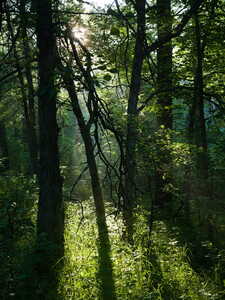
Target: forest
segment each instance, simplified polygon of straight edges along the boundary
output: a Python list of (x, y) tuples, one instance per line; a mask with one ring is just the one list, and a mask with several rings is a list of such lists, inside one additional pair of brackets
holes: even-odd
[(225, 0), (111, 0), (107, 1), (71, 0), (0, 0), (0, 7), (0, 300), (35, 300), (209, 300), (225, 299), (225, 169)]

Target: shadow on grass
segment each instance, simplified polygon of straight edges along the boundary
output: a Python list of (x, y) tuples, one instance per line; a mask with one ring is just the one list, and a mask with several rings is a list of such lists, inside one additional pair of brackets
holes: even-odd
[[(171, 237), (176, 239), (180, 245), (186, 248), (188, 253), (189, 263), (192, 269), (200, 275), (202, 275), (209, 280), (214, 282), (220, 289), (224, 289), (224, 284), (223, 280), (225, 277), (225, 257), (220, 256), (223, 250), (214, 238), (212, 234), (210, 224), (203, 227), (198, 226), (192, 223), (190, 219), (185, 218), (184, 214), (181, 214), (174, 219), (166, 217), (167, 216), (172, 215), (164, 212), (163, 216), (161, 215), (160, 217), (163, 221), (168, 229), (168, 233)], [(215, 279), (215, 269), (217, 274)]]

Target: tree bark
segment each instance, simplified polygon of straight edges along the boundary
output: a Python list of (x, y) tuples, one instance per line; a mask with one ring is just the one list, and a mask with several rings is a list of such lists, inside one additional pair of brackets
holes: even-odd
[[(18, 55), (16, 44), (13, 47), (13, 54), (15, 58), (16, 62), (16, 67), (21, 91), (24, 113), (26, 128), (26, 134), (28, 142), (28, 146), (30, 159), (30, 170), (29, 170), (31, 174), (37, 174), (38, 164), (37, 135), (36, 137), (35, 122), (34, 99), (34, 91), (30, 92), (33, 87), (31, 69), (30, 63), (28, 62), (29, 58), (29, 54), (27, 50), (24, 49), (24, 54), (26, 58), (25, 67), (28, 85), (28, 95), (27, 95), (24, 77)], [(25, 36), (26, 30), (26, 24), (25, 17), (26, 19), (25, 8), (25, 3), (22, 2), (25, 0), (21, 0), (20, 10), (22, 39), (23, 41), (23, 46), (29, 47), (28, 42), (27, 36)], [(12, 40), (16, 40), (15, 39), (13, 28), (11, 23), (10, 12), (6, 9), (7, 24), (10, 35)]]
[(0, 161), (1, 159), (0, 166), (0, 171), (5, 171), (9, 169), (9, 155), (7, 139), (6, 130), (4, 122), (1, 119), (0, 121)]
[(21, 34), (23, 47), (23, 51), (25, 59), (25, 73), (27, 84), (26, 107), (27, 114), (26, 123), (27, 131), (30, 156), (31, 163), (32, 169), (32, 173), (38, 174), (38, 145), (36, 129), (35, 103), (34, 101), (35, 93), (34, 89), (32, 72), (31, 63), (31, 53), (29, 43), (29, 38), (27, 34), (27, 14), (25, 5), (27, 1), (21, 0), (20, 5), (21, 30)]
[(129, 92), (127, 114), (127, 129), (126, 146), (125, 169), (125, 187), (124, 204), (124, 208), (123, 212), (127, 235), (128, 241), (132, 243), (133, 235), (133, 209), (135, 205), (136, 199), (136, 188), (135, 184), (136, 168), (136, 148), (137, 144), (138, 124), (138, 111), (137, 107), (139, 94), (141, 86), (141, 74), (145, 51), (145, 10), (146, 0), (139, 0), (135, 2), (135, 6), (137, 14), (137, 28), (135, 45), (133, 63), (132, 68), (130, 88)]
[(43, 290), (43, 298), (48, 294), (53, 292), (52, 299), (56, 298), (57, 273), (56, 270), (61, 266), (64, 253), (64, 213), (62, 193), (62, 177), (60, 176), (59, 159), (59, 154), (57, 142), (58, 138), (58, 130), (56, 116), (56, 97), (57, 95), (54, 83), (56, 58), (56, 44), (54, 30), (52, 11), (52, 0), (39, 0), (36, 5), (37, 19), (37, 44), (39, 52), (38, 60), (39, 74), (38, 106), (39, 122), (40, 159), (39, 184), (40, 189), (39, 196), (37, 226), (37, 234), (38, 250), (40, 253), (41, 260), (37, 268), (40, 279), (50, 283)]
[(204, 180), (208, 180), (208, 159), (206, 126), (205, 122), (204, 109), (204, 94), (203, 71), (204, 47), (201, 35), (201, 29), (199, 21), (198, 13), (195, 13), (194, 18), (195, 29), (196, 59), (195, 64), (194, 87), (194, 103), (195, 101), (194, 108), (195, 108), (194, 113), (194, 124), (193, 128), (194, 138), (194, 142), (197, 147), (197, 169), (201, 178)]
[(206, 126), (205, 122), (204, 103), (204, 87), (203, 74), (204, 52), (205, 42), (202, 36), (201, 24), (200, 24), (198, 12), (196, 12), (193, 17), (194, 33), (193, 45), (194, 59), (194, 90), (193, 97), (189, 114), (190, 114), (188, 133), (189, 133), (189, 142), (195, 146), (190, 148), (192, 155), (192, 157), (195, 161), (196, 172), (193, 177), (195, 178), (194, 185), (194, 197), (197, 201), (197, 221), (202, 224), (203, 232), (208, 236), (208, 228), (209, 226), (208, 217), (210, 205), (212, 205), (210, 200), (211, 196), (211, 189), (209, 184), (208, 157), (208, 150)]
[[(160, 137), (156, 136), (156, 139), (160, 138), (158, 146), (159, 150), (158, 157), (159, 161), (156, 173), (156, 188), (155, 190), (156, 194), (154, 198), (158, 206), (163, 206), (170, 201), (172, 196), (170, 192), (167, 191), (166, 186), (169, 182), (168, 170), (165, 169), (171, 165), (171, 161), (169, 151), (165, 148), (167, 147), (166, 140), (168, 139), (165, 137), (169, 135), (172, 128), (172, 56), (172, 45), (171, 41), (169, 41), (160, 47), (157, 51), (157, 83), (158, 97), (157, 101), (159, 109), (158, 116), (157, 114), (158, 132)], [(171, 34), (172, 29), (171, 12), (171, 1), (157, 0), (157, 23), (158, 39), (160, 40)], [(161, 141), (162, 138), (165, 142), (165, 143)], [(158, 143), (157, 139), (155, 143)]]

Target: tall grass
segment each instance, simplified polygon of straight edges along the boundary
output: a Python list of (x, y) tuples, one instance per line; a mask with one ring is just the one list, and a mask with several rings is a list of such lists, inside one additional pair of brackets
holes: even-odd
[[(169, 231), (163, 222), (155, 222), (151, 238), (151, 249), (147, 249), (148, 232), (144, 215), (139, 212), (137, 220), (135, 240), (135, 245), (132, 247), (123, 241), (123, 225), (120, 217), (115, 217), (111, 208), (108, 206), (108, 215), (107, 220), (110, 234), (112, 250), (112, 258), (113, 262), (117, 295), (117, 300), (148, 300), (191, 299), (195, 300), (224, 299), (224, 293), (219, 289), (215, 283), (206, 279), (203, 274), (199, 274), (194, 271), (189, 263), (188, 252), (187, 248), (181, 246), (174, 236)], [(99, 284), (96, 279), (97, 267), (97, 250), (96, 243), (97, 233), (94, 210), (90, 202), (86, 201), (82, 207), (77, 204), (68, 204), (66, 220), (65, 240), (66, 244), (65, 263), (64, 270), (60, 277), (60, 291), (65, 300), (79, 300), (98, 299), (98, 292)]]

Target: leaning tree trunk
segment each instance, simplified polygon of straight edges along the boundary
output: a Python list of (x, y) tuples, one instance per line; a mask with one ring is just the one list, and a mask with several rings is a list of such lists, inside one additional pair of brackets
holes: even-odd
[(38, 59), (39, 75), (38, 107), (39, 119), (40, 162), (39, 177), (39, 184), (40, 190), (38, 207), (37, 234), (38, 250), (40, 253), (40, 261), (37, 267), (39, 276), (47, 285), (42, 290), (44, 298), (46, 294), (52, 294), (52, 299), (55, 299), (57, 279), (56, 278), (56, 268), (60, 267), (64, 253), (64, 214), (62, 194), (62, 179), (60, 175), (59, 160), (59, 155), (57, 142), (58, 138), (58, 130), (56, 116), (56, 89), (54, 83), (56, 56), (56, 43), (54, 33), (54, 27), (52, 13), (52, 0), (39, 0), (36, 5), (37, 19), (37, 42), (39, 53)]
[(92, 187), (93, 195), (95, 206), (96, 217), (98, 232), (98, 243), (99, 265), (99, 269), (98, 276), (100, 280), (101, 286), (101, 296), (103, 300), (115, 300), (116, 298), (115, 287), (113, 273), (113, 268), (111, 258), (111, 250), (110, 243), (106, 221), (104, 201), (98, 172), (97, 167), (94, 151), (94, 146), (92, 142), (91, 136), (89, 131), (85, 130), (80, 126), (81, 133), (85, 146), (86, 153), (89, 170), (91, 178)]
[(136, 148), (137, 144), (138, 124), (138, 111), (137, 107), (139, 94), (141, 85), (141, 74), (145, 51), (145, 10), (146, 0), (135, 0), (135, 6), (137, 14), (137, 26), (136, 37), (132, 70), (129, 94), (128, 102), (127, 115), (127, 131), (126, 146), (125, 169), (125, 189), (123, 215), (126, 228), (127, 238), (130, 243), (134, 242), (133, 241), (133, 225), (134, 221), (133, 214), (133, 209), (135, 205), (136, 199), (136, 184), (135, 186), (136, 178)]
[[(157, 116), (158, 129), (156, 139), (157, 148), (159, 149), (156, 174), (155, 191), (155, 204), (161, 207), (171, 200), (172, 195), (171, 194), (166, 187), (170, 179), (167, 168), (171, 165), (170, 153), (167, 149), (167, 136), (169, 135), (172, 128), (172, 42), (169, 41), (157, 50), (157, 89), (158, 97), (157, 102), (159, 106), (159, 112)], [(160, 40), (171, 34), (172, 29), (171, 14), (171, 1), (157, 0), (157, 23), (158, 39)], [(160, 141), (157, 141), (159, 137)]]
[[(72, 74), (72, 70), (68, 70), (69, 66), (65, 69), (59, 60), (59, 67), (61, 71), (65, 86), (68, 92), (71, 102), (73, 111), (75, 116), (76, 116), (82, 138), (84, 142), (88, 166), (90, 174), (95, 208), (96, 217), (98, 232), (98, 243), (99, 265), (99, 269), (98, 276), (100, 281), (101, 289), (101, 293), (100, 297), (104, 300), (115, 300), (116, 298), (115, 286), (114, 282), (112, 261), (111, 260), (111, 252), (110, 243), (106, 221), (105, 209), (100, 181), (95, 157), (94, 148), (90, 131), (91, 129), (91, 124), (86, 123), (81, 109), (79, 103), (79, 101), (74, 83)], [(74, 49), (75, 53), (76, 56), (76, 49)]]

